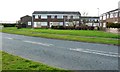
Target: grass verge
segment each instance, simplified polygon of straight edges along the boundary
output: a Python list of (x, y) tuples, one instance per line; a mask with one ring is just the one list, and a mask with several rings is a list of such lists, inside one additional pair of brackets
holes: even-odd
[(67, 70), (63, 70), (58, 68), (51, 67), (47, 65), (41, 63), (30, 61), (32, 60), (27, 60), (17, 56), (14, 56), (5, 52), (1, 51), (0, 52), (1, 54), (2, 52), (2, 69), (3, 71), (8, 70), (22, 70), (22, 72), (27, 71), (25, 70), (30, 70), (28, 71), (32, 70), (30, 71), (35, 70), (45, 72), (69, 72)]
[(99, 43), (108, 44), (119, 45), (118, 40), (119, 39), (120, 39), (120, 37), (117, 35), (119, 34), (105, 33), (107, 32), (98, 31), (82, 30), (61, 30), (45, 29), (32, 29), (26, 28), (18, 29), (14, 27), (9, 27), (7, 28), (3, 28), (2, 32), (16, 34), (24, 35), (29, 36), (42, 37), (46, 38), (59, 39), (66, 40), (79, 41), (86, 42)]

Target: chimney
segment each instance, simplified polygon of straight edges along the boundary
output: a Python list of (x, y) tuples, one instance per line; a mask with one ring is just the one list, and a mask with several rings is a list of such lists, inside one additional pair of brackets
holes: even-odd
[(118, 3), (118, 8), (120, 11), (120, 0)]

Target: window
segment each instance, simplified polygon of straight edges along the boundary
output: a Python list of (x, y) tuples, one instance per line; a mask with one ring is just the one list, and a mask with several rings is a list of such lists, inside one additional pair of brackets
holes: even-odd
[(61, 15), (57, 15), (57, 18), (62, 19), (64, 17)]
[(118, 17), (118, 12), (116, 12), (115, 14), (114, 12), (114, 17)]
[(54, 17), (54, 15), (51, 15), (52, 20)]
[(49, 22), (52, 23), (52, 26), (58, 26), (60, 24), (57, 22)]
[(102, 16), (101, 15), (100, 20), (102, 20)]
[(68, 16), (68, 19), (71, 19), (71, 16)]
[(111, 13), (110, 16), (110, 18), (113, 18), (113, 13)]
[(34, 27), (37, 27), (37, 23), (35, 21), (34, 23)]
[(37, 26), (37, 27), (41, 27), (41, 23), (40, 22), (36, 22)]
[(41, 26), (47, 26), (47, 22), (41, 22)]
[(31, 22), (28, 22), (28, 25), (31, 25)]
[(104, 20), (106, 20), (106, 16), (104, 14), (103, 19)]
[(34, 27), (41, 27), (41, 26), (40, 22), (34, 22)]
[(109, 18), (109, 14), (107, 14), (107, 18)]
[(79, 19), (79, 16), (73, 16), (73, 19)]
[(47, 15), (41, 15), (42, 20), (43, 19), (47, 19)]
[(35, 15), (35, 19), (38, 19), (38, 15)]
[(59, 25), (62, 26), (63, 26), (63, 22), (59, 22)]

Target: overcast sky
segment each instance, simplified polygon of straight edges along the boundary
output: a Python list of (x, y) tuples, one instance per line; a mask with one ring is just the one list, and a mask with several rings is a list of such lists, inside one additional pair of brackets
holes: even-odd
[(88, 16), (98, 16), (98, 9), (96, 8), (99, 8), (100, 14), (104, 13), (111, 10), (118, 8), (118, 1), (120, 1), (120, 0), (0, 0), (0, 21), (16, 21), (20, 19), (20, 17), (27, 15), (32, 15), (33, 11), (79, 11), (82, 15), (85, 12), (89, 13), (88, 14)]

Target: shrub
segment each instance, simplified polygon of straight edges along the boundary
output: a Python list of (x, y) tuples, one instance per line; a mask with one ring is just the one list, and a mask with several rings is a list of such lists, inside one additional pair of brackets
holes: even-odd
[(90, 30), (94, 30), (94, 26), (88, 26), (89, 31)]
[(5, 27), (15, 27), (17, 25), (15, 24), (10, 24), (4, 23), (6, 24), (1, 24)]
[(59, 26), (56, 28), (61, 29), (65, 29), (64, 26)]
[(74, 26), (66, 26), (65, 29), (67, 29), (71, 30), (75, 29)]
[(120, 23), (107, 23), (106, 26), (108, 28), (120, 28)]
[(51, 26), (51, 29), (57, 29), (57, 26)]

